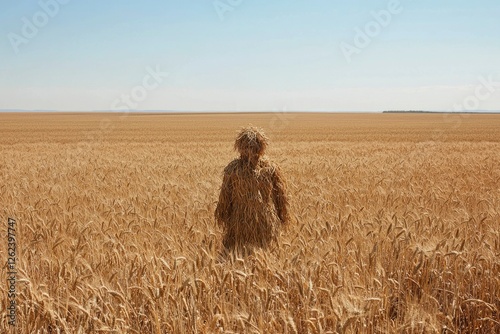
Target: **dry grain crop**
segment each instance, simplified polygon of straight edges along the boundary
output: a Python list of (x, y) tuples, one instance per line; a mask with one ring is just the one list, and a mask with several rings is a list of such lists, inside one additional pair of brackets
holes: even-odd
[[(0, 219), (5, 229), (8, 217), (16, 218), (18, 226), (17, 333), (388, 333), (500, 333), (500, 119), (499, 115), (337, 114), (213, 114), (186, 115), (34, 114), (0, 114)], [(273, 249), (255, 251), (252, 257), (231, 257), (224, 263), (216, 263), (223, 234), (213, 218), (224, 166), (232, 159), (233, 130), (249, 122), (265, 129), (273, 144), (267, 151), (281, 167), (289, 185), (291, 222)], [(0, 332), (8, 332), (5, 297), (0, 300)], [(6, 267), (0, 272), (0, 295), (6, 296)], [(0, 246), (0, 259), (6, 264), (6, 239)]]

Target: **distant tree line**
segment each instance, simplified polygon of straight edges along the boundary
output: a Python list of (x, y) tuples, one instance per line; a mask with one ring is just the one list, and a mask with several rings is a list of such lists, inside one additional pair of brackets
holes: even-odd
[(491, 110), (487, 110), (481, 111), (483, 110), (471, 111), (432, 111), (412, 110), (389, 110), (387, 111), (383, 111), (383, 113), (432, 113), (436, 114), (443, 113), (451, 113), (472, 114), (499, 114), (500, 112), (500, 111)]
[(389, 110), (387, 111), (383, 111), (383, 113), (435, 113), (432, 111), (414, 110)]

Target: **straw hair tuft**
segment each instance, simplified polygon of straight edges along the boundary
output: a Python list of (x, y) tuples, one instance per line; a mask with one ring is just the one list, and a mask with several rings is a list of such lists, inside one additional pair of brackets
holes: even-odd
[(263, 155), (266, 149), (269, 144), (269, 140), (262, 129), (251, 125), (246, 127), (242, 128), (237, 137), (234, 145), (234, 149), (239, 152), (243, 156), (251, 156), (255, 155), (259, 157)]

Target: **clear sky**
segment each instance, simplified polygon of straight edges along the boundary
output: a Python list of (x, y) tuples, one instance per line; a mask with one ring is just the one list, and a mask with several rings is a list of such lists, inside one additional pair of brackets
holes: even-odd
[(150, 0), (136, 1), (70, 0), (0, 1), (0, 109), (107, 110), (111, 109), (227, 111), (280, 110), (341, 111), (375, 111), (401, 109), (449, 110), (500, 109), (500, 0), (382, 0), (189, 0)]

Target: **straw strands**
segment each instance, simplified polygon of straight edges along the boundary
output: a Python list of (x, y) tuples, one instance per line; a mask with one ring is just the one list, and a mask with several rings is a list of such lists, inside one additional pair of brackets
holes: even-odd
[(268, 140), (262, 129), (254, 127), (246, 127), (241, 130), (236, 139), (235, 148), (240, 154), (240, 158), (233, 160), (224, 170), (223, 181), (215, 214), (216, 220), (224, 229), (225, 235), (222, 243), (227, 250), (238, 248), (267, 247), (277, 236), (280, 225), (287, 223), (289, 219), (288, 214), (288, 202), (284, 178), (280, 169), (263, 156)]

